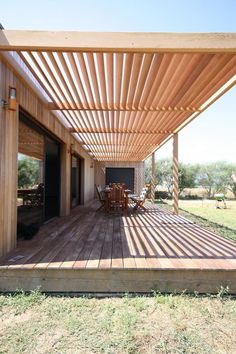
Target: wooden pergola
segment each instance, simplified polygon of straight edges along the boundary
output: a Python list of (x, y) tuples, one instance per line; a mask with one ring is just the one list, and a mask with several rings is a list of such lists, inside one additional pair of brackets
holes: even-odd
[[(134, 166), (143, 179), (143, 162), (148, 156), (152, 156), (152, 198), (154, 199), (155, 173), (155, 151), (173, 137), (173, 185), (174, 213), (178, 214), (178, 132), (205, 110), (236, 83), (236, 33), (193, 34), (169, 33), (91, 33), (0, 30), (0, 203), (0, 291), (14, 291), (19, 288), (29, 291), (38, 286), (44, 291), (63, 292), (146, 292), (155, 289), (166, 292), (189, 290), (201, 292), (217, 292), (220, 286), (227, 287), (235, 294), (236, 272), (235, 243), (199, 226), (184, 218), (159, 209), (156, 205), (148, 203), (146, 212), (111, 216), (104, 213), (96, 213), (97, 206), (94, 202), (94, 177), (104, 176), (104, 166), (121, 167)], [(44, 223), (35, 239), (17, 242), (17, 155), (23, 139), (19, 140), (19, 126), (23, 120), (18, 116), (25, 111), (36, 125), (43, 128), (60, 143), (60, 218), (54, 218)], [(73, 152), (84, 160), (84, 187), (86, 207), (70, 208), (71, 194), (71, 160)], [(15, 109), (11, 110), (9, 92), (16, 92)], [(28, 135), (27, 139), (35, 141), (34, 136)], [(25, 129), (20, 134), (30, 134)], [(34, 156), (40, 152), (35, 148)]]
[(236, 80), (236, 33), (198, 34), (154, 33), (91, 33), (0, 30), (0, 51), (16, 51), (51, 100), (47, 105), (48, 109), (62, 112), (71, 133), (75, 135), (94, 159), (98, 161), (142, 161), (152, 154), (152, 180), (153, 184), (152, 197), (154, 193), (154, 152), (172, 137), (174, 137), (173, 165), (175, 214), (178, 212), (177, 198), (178, 192), (178, 132), (235, 84)]

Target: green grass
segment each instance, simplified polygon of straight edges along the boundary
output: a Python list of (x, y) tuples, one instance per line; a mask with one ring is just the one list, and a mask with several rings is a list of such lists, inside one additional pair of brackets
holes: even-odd
[[(179, 203), (180, 210), (179, 211), (180, 215), (184, 217), (205, 228), (218, 233), (227, 238), (231, 239), (236, 240), (236, 201), (227, 202), (227, 209), (215, 209), (215, 201), (184, 201), (180, 200)], [(160, 207), (165, 209), (169, 211), (172, 210), (171, 202), (168, 200), (168, 204), (161, 203), (157, 201)]]
[(102, 299), (88, 298), (48, 297), (37, 292), (27, 295), (21, 293), (14, 296), (0, 296), (0, 353), (67, 353), (79, 354), (108, 353), (150, 354), (159, 353), (180, 354), (235, 353), (236, 343), (235, 331), (236, 325), (236, 301), (229, 297), (221, 297), (225, 289), (221, 289), (218, 296), (203, 297), (182, 295), (164, 295), (157, 293), (152, 297), (140, 297), (106, 298)]
[(179, 203), (180, 208), (187, 211), (207, 219), (218, 224), (231, 228), (236, 230), (236, 201), (227, 201), (227, 209), (221, 208), (219, 209), (215, 208), (215, 201), (211, 200), (203, 201), (184, 201), (180, 200)]

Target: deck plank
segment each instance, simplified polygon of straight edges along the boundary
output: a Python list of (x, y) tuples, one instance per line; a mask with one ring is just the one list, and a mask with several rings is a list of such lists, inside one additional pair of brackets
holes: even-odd
[[(80, 219), (76, 222), (71, 231), (71, 237), (66, 244), (60, 250), (48, 265), (48, 268), (61, 268), (63, 267), (68, 268), (72, 268), (73, 264), (78, 256), (78, 253), (83, 249), (78, 246), (85, 243), (84, 239), (86, 239), (92, 228), (91, 220), (95, 217), (95, 212), (90, 212), (92, 211), (84, 212), (83, 209), (80, 213)], [(77, 227), (79, 223), (80, 227)], [(82, 220), (82, 222), (79, 221)]]
[(123, 268), (124, 266), (123, 259), (122, 246), (121, 241), (120, 222), (120, 216), (116, 216), (116, 214), (113, 219), (113, 234), (112, 253), (112, 265), (111, 263), (112, 268)]
[(35, 264), (32, 266), (35, 268), (47, 268), (61, 250), (65, 248), (68, 242), (72, 237), (74, 232), (78, 226), (79, 220), (83, 220), (83, 215), (79, 214), (75, 214), (70, 220), (66, 227), (62, 228), (62, 232), (60, 228), (59, 230), (60, 230), (57, 238), (53, 239), (52, 241), (47, 244), (47, 251), (45, 255), (45, 247), (41, 248), (39, 253), (36, 254), (34, 259), (30, 259), (29, 261)]
[(76, 260), (83, 249), (86, 241), (94, 226), (96, 216), (96, 212), (92, 211), (89, 212), (84, 214), (83, 217), (83, 222), (78, 224), (77, 229), (77, 231), (75, 235), (75, 238), (72, 238), (67, 245), (66, 250), (65, 248), (65, 253), (63, 261), (60, 265), (60, 269), (72, 269)]
[(101, 224), (99, 230), (98, 235), (94, 243), (93, 247), (86, 265), (86, 268), (98, 268), (102, 251), (103, 246), (105, 237), (106, 235), (106, 223), (104, 222), (102, 223)]
[(82, 268), (86, 268), (86, 265), (92, 251), (94, 245), (99, 234), (102, 222), (102, 217), (100, 214), (96, 219), (96, 221), (93, 225), (92, 229), (84, 243), (84, 247), (82, 249), (73, 265), (73, 269)]
[(123, 258), (124, 268), (128, 269), (131, 268), (133, 269), (136, 268), (136, 264), (134, 256), (134, 246), (130, 237), (129, 229), (128, 228), (123, 226), (123, 225), (125, 221), (125, 217), (122, 217), (121, 225), (120, 229), (122, 248)]
[(106, 269), (111, 268), (112, 257), (112, 253), (113, 233), (113, 221), (111, 218), (107, 220), (107, 225), (106, 232), (100, 259), (99, 266), (100, 269)]

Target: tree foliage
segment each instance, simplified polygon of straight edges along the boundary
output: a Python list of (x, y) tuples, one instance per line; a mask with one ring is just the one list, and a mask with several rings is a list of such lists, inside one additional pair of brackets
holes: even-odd
[(22, 188), (26, 188), (31, 187), (39, 183), (39, 165), (38, 161), (29, 157), (25, 157), (19, 160), (18, 161), (18, 186)]
[(197, 179), (199, 185), (206, 189), (208, 197), (211, 198), (215, 193), (220, 192), (225, 193), (229, 190), (234, 193), (235, 197), (234, 184), (235, 184), (232, 178), (232, 173), (236, 166), (230, 163), (222, 161), (201, 165), (199, 173)]
[(179, 166), (179, 189), (180, 193), (186, 188), (192, 188), (196, 187), (196, 182), (197, 176), (199, 169), (199, 165), (186, 164), (180, 163)]
[(171, 159), (160, 159), (162, 160), (158, 160), (155, 165), (155, 170), (156, 184), (164, 186), (167, 190), (170, 195), (172, 192), (172, 163)]
[[(179, 163), (179, 187), (180, 193), (184, 191), (185, 188), (190, 188), (201, 187), (206, 190), (208, 198), (213, 197), (215, 193), (219, 192), (226, 193), (228, 189), (236, 196), (236, 183), (231, 176), (234, 171), (236, 171), (236, 165), (234, 164), (222, 161), (217, 161), (219, 162), (200, 164), (189, 164)], [(155, 162), (155, 170), (156, 184), (164, 187), (171, 195), (172, 191), (172, 159), (162, 159)], [(149, 159), (146, 165), (146, 183), (151, 183), (151, 160)]]

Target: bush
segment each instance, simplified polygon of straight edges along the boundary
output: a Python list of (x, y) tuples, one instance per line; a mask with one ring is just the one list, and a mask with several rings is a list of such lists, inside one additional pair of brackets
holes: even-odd
[(203, 198), (201, 196), (188, 194), (189, 195), (180, 195), (179, 198), (181, 200), (202, 200)]
[(171, 199), (171, 195), (166, 191), (156, 191), (155, 194), (155, 199)]

